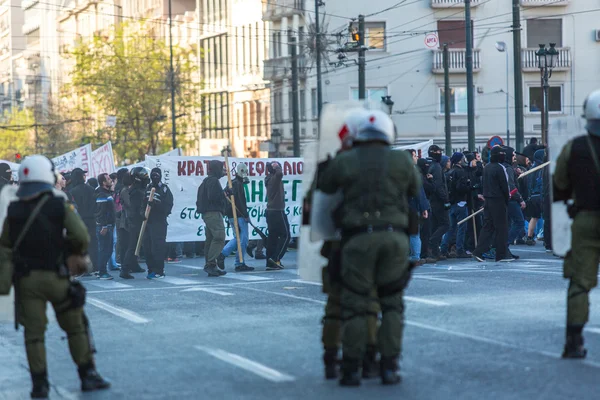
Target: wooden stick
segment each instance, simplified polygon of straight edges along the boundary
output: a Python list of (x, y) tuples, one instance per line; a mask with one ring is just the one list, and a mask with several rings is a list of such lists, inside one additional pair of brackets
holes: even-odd
[(520, 175), (517, 179), (520, 179), (526, 176), (543, 168), (549, 165), (550, 163), (550, 161), (549, 161), (540, 165), (525, 172)]
[(478, 244), (477, 230), (476, 227), (476, 221), (473, 217), (473, 224), (474, 238), (474, 242), (476, 248)]
[[(145, 220), (143, 221), (138, 240), (135, 252), (135, 256), (139, 256), (141, 249), (142, 244), (143, 242), (143, 238), (147, 224), (147, 220), (149, 216), (151, 211), (151, 207), (150, 204), (148, 204), (145, 211)], [(153, 200), (155, 192), (155, 188), (152, 188), (150, 194), (148, 202), (150, 203), (154, 201)]]
[[(244, 256), (242, 252), (241, 243), (241, 238), (239, 232), (238, 220), (237, 216), (237, 212), (235, 204), (235, 197), (232, 193), (230, 200), (232, 207), (232, 211), (234, 222), (235, 236), (236, 234), (237, 247), (239, 258), (240, 263), (244, 265)], [(230, 151), (229, 147), (226, 147), (223, 151), (224, 155), (229, 189), (233, 189), (229, 165), (228, 160), (228, 154)]]
[(464, 223), (482, 212), (483, 212), (484, 208), (481, 208), (481, 209), (474, 213), (470, 215), (464, 219), (458, 222), (457, 225), (460, 225)]

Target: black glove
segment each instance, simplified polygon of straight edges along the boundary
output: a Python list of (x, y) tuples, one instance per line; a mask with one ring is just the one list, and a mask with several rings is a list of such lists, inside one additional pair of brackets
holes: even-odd
[(224, 192), (227, 197), (231, 197), (234, 194), (232, 188), (227, 187), (227, 188), (224, 189)]

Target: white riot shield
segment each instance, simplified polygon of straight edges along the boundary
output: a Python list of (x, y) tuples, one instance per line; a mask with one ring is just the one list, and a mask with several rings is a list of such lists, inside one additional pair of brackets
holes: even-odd
[[(324, 240), (333, 240), (337, 238), (337, 234), (331, 213), (337, 206), (341, 200), (341, 193), (333, 195), (328, 195), (318, 190), (313, 190), (312, 197), (310, 225), (303, 225), (300, 232), (298, 258), (299, 274), (301, 278), (308, 281), (321, 282), (321, 269), (328, 261), (319, 254)], [(344, 124), (347, 116), (356, 108), (385, 110), (383, 103), (370, 101), (349, 101), (341, 103), (329, 103), (324, 105), (321, 116), (319, 141), (307, 145), (304, 150), (304, 174), (305, 178), (303, 186), (304, 196), (314, 186), (313, 181), (316, 177), (317, 165), (329, 157), (334, 157), (341, 147), (341, 142), (338, 135)]]
[[(1, 235), (6, 215), (10, 202), (18, 200), (16, 194), (18, 187), (10, 185), (5, 185), (0, 192), (0, 235)], [(10, 294), (7, 296), (0, 296), (0, 323), (5, 322), (14, 322), (14, 294), (12, 288)]]
[[(548, 145), (551, 173), (553, 176), (556, 166), (556, 161), (562, 150), (569, 140), (581, 135), (587, 134), (585, 130), (585, 121), (580, 117), (566, 117), (552, 120), (549, 127), (548, 140)], [(552, 229), (552, 245), (554, 253), (560, 256), (565, 256), (571, 247), (571, 226), (572, 222), (567, 213), (567, 206), (562, 202), (554, 202), (552, 198), (551, 211), (551, 227), (544, 226), (544, 229)], [(551, 195), (552, 197), (552, 190), (550, 190)]]

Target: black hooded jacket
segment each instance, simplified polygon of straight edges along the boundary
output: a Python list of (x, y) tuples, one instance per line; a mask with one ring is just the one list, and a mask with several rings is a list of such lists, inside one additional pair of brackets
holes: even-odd
[(208, 174), (198, 189), (196, 206), (198, 213), (217, 212), (223, 213), (228, 202), (225, 196), (219, 179), (224, 176), (223, 171), (224, 166), (223, 162), (216, 160), (209, 161)]
[(509, 193), (513, 193), (510, 197), (510, 201), (515, 201), (519, 203), (523, 202), (523, 198), (520, 193), (517, 186), (517, 176), (515, 171), (512, 165), (512, 160), (514, 153), (514, 149), (507, 147), (505, 148), (506, 156), (505, 161), (502, 165), (506, 168), (506, 172), (508, 176)]
[(265, 183), (267, 190), (267, 210), (285, 210), (285, 195), (282, 178), (283, 178), (283, 172), (281, 166), (274, 167), (274, 163), (268, 163), (267, 168), (268, 174), (265, 179)]
[(509, 186), (507, 174), (504, 166), (497, 161), (494, 156), (495, 150), (492, 148), (491, 157), (491, 162), (484, 167), (483, 174), (483, 196), (486, 198), (502, 198), (508, 205), (509, 197)]
[(149, 199), (151, 190), (155, 189), (154, 199), (151, 205), (151, 211), (148, 218), (148, 223), (166, 223), (167, 217), (171, 214), (173, 206), (173, 197), (172, 193), (167, 185), (161, 182), (162, 178), (162, 171), (158, 168), (153, 168), (151, 171), (151, 179), (154, 174), (158, 174), (158, 180), (152, 180), (150, 184), (147, 186), (143, 205), (142, 209), (145, 210), (147, 204)]
[(445, 204), (449, 203), (449, 199), (447, 186), (445, 174), (444, 174), (442, 165), (434, 159), (429, 169), (429, 173), (433, 176), (434, 191), (429, 200), (433, 203), (441, 204)]
[[(248, 212), (245, 192), (244, 187), (244, 179), (238, 176), (232, 181), (232, 189), (235, 201), (237, 216), (243, 218), (249, 218)], [(225, 208), (225, 215), (231, 218), (233, 217), (233, 211), (229, 202)]]
[(96, 194), (95, 189), (85, 183), (83, 171), (75, 170), (71, 177), (71, 188), (68, 190), (77, 206), (77, 209), (79, 214), (83, 220), (94, 220), (96, 211)]
[(423, 158), (417, 159), (417, 166), (420, 172), (421, 172), (423, 187), (425, 191), (427, 198), (430, 199), (433, 194), (435, 187), (433, 184), (432, 180), (428, 179), (427, 176), (432, 160)]

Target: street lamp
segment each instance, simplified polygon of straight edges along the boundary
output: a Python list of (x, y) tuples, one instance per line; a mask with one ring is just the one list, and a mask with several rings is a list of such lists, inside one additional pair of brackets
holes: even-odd
[(275, 147), (275, 157), (279, 157), (280, 156), (279, 152), (279, 148), (281, 144), (282, 140), (282, 135), (279, 129), (274, 129), (271, 135), (271, 141)]
[(391, 96), (382, 96), (382, 101), (387, 108), (388, 112), (388, 113), (391, 117), (392, 114), (392, 110), (394, 105), (394, 103), (391, 99)]
[(539, 49), (536, 53), (538, 60), (538, 68), (540, 69), (541, 77), (541, 84), (543, 91), (543, 105), (544, 109), (542, 115), (542, 144), (547, 145), (549, 118), (548, 94), (550, 86), (549, 82), (559, 54), (555, 43), (550, 43), (550, 49), (546, 48), (544, 44), (539, 44)]
[(509, 117), (509, 55), (506, 43), (502, 41), (498, 41), (495, 45), (496, 49), (500, 52), (506, 53), (506, 122), (507, 142), (507, 146), (510, 146), (510, 140)]

